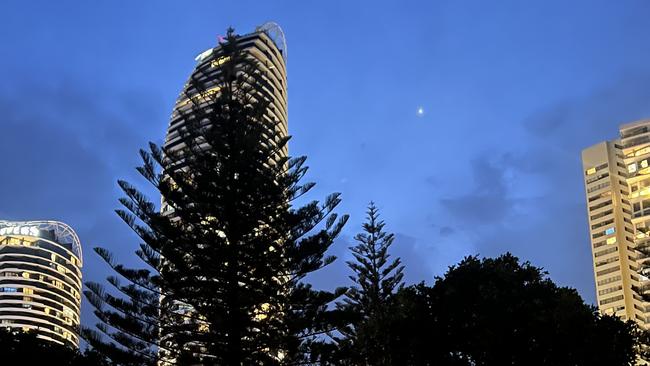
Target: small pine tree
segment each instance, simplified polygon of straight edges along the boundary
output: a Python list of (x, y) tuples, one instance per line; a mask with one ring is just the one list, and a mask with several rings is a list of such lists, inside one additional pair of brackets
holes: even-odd
[[(236, 37), (231, 29), (220, 50), (228, 61), (221, 64), (220, 92), (188, 95), (192, 109), (183, 116), (185, 125), (179, 132), (185, 147), (181, 151), (150, 145), (149, 151), (140, 151), (144, 164), (138, 170), (160, 193), (170, 210), (162, 212), (131, 184), (119, 182), (127, 197), (121, 200), (124, 208), (117, 213), (143, 240), (137, 254), (147, 266), (142, 269), (129, 269), (116, 262), (107, 250), (98, 247), (97, 252), (127, 284), (122, 284), (117, 275), (108, 278), (113, 291), (106, 291), (101, 284), (88, 283), (86, 295), (100, 321), (96, 330), (85, 328), (82, 333), (90, 345), (119, 365), (144, 365), (169, 364), (188, 365), (285, 365), (304, 363), (309, 357), (310, 347), (319, 342), (319, 335), (331, 329), (332, 312), (327, 306), (345, 292), (339, 288), (333, 293), (314, 290), (302, 280), (309, 274), (332, 262), (334, 257), (324, 255), (347, 220), (347, 215), (339, 219), (333, 211), (340, 201), (339, 194), (330, 195), (322, 204), (315, 200), (302, 207), (294, 208), (294, 202), (313, 187), (313, 183), (299, 184), (306, 171), (305, 158), (289, 159), (286, 155), (288, 137), (282, 135), (277, 122), (266, 117), (270, 102), (262, 93), (260, 68), (238, 45)], [(210, 90), (203, 77), (190, 79), (188, 89), (197, 93)]]
[(355, 274), (349, 277), (354, 283), (347, 293), (342, 307), (346, 309), (355, 315), (351, 325), (341, 332), (347, 337), (342, 343), (342, 349), (348, 348), (351, 352), (353, 361), (360, 364), (378, 366), (391, 364), (388, 351), (388, 340), (382, 330), (388, 323), (392, 298), (395, 292), (403, 286), (403, 266), (400, 258), (390, 259), (389, 249), (394, 242), (394, 234), (384, 232), (385, 222), (379, 219), (378, 207), (372, 202), (368, 205), (367, 222), (363, 224), (364, 232), (356, 235), (357, 245), (350, 248), (354, 257), (354, 261), (347, 261), (348, 265)]

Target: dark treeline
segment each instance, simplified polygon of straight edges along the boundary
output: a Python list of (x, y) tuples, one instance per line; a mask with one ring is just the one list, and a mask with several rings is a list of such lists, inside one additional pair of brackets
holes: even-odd
[(38, 338), (34, 333), (27, 333), (20, 330), (8, 328), (4, 329), (0, 327), (0, 364), (10, 366), (26, 365), (24, 366), (41, 365), (72, 366), (110, 366), (111, 364), (106, 358), (93, 350), (87, 350), (82, 353), (75, 349)]
[[(115, 274), (107, 278), (107, 284), (87, 283), (85, 295), (99, 321), (95, 327), (84, 327), (81, 332), (91, 351), (84, 354), (43, 344), (31, 335), (9, 336), (0, 332), (0, 352), (4, 355), (28, 354), (27, 348), (39, 349), (39, 354), (62, 360), (57, 365), (117, 365), (128, 366), (181, 365), (382, 365), (526, 366), (633, 365), (641, 352), (645, 334), (632, 323), (599, 314), (593, 306), (586, 305), (575, 290), (555, 285), (543, 270), (508, 254), (493, 258), (468, 257), (428, 284), (405, 285), (402, 277), (407, 264), (390, 255), (393, 239), (373, 202), (368, 206), (367, 219), (351, 247), (350, 282), (332, 291), (314, 290), (304, 278), (336, 260), (326, 254), (348, 219), (334, 212), (340, 200), (338, 193), (330, 195), (321, 202), (307, 199), (313, 184), (301, 182), (307, 170), (305, 157), (286, 157), (288, 137), (282, 135), (276, 122), (264, 117), (270, 101), (260, 92), (260, 68), (237, 46), (236, 37), (231, 30), (220, 48), (229, 61), (221, 64), (220, 93), (209, 93), (203, 98), (187, 97), (191, 105), (180, 131), (183, 147), (173, 150), (151, 144), (148, 150), (141, 152), (143, 164), (137, 170), (164, 198), (165, 211), (128, 182), (118, 182), (125, 194), (118, 214), (142, 241), (136, 254), (144, 263), (142, 268), (126, 268), (107, 249), (95, 248)], [(209, 90), (205, 80), (198, 78), (188, 82), (198, 92)]]

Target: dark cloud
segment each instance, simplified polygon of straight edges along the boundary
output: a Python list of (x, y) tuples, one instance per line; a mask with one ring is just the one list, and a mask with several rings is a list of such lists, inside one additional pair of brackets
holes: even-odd
[[(133, 168), (139, 163), (137, 151), (147, 140), (141, 135), (156, 124), (162, 137), (166, 123), (154, 106), (155, 99), (143, 92), (103, 92), (99, 86), (90, 87), (81, 82), (45, 79), (40, 83), (16, 76), (5, 80), (4, 92), (0, 92), (0, 108), (3, 112), (0, 140), (0, 154), (3, 158), (0, 186), (0, 219), (15, 220), (33, 220), (37, 219), (60, 220), (72, 226), (81, 238), (84, 258), (83, 279), (102, 282), (109, 270), (91, 250), (96, 246), (104, 246), (115, 252), (118, 258), (128, 264), (138, 264), (132, 254), (138, 243), (137, 239), (112, 211), (118, 206), (117, 199), (120, 195), (115, 183), (118, 178), (133, 180), (136, 175)], [(94, 323), (91, 307), (83, 300), (82, 305), (82, 320), (89, 325)]]
[(334, 262), (322, 269), (309, 275), (305, 280), (316, 288), (320, 289), (331, 290), (340, 286), (347, 286), (352, 285), (348, 277), (351, 273), (345, 261), (351, 260), (352, 257), (348, 248), (354, 244), (353, 239), (347, 235), (341, 234), (332, 245), (326, 255), (332, 255), (337, 258)]
[(434, 187), (440, 186), (439, 185), (440, 183), (439, 178), (433, 176), (429, 176), (425, 178), (425, 182), (430, 185)]
[(503, 221), (508, 216), (514, 205), (514, 201), (510, 199), (504, 170), (491, 160), (485, 155), (481, 155), (472, 162), (473, 186), (468, 189), (469, 193), (451, 198), (445, 198), (440, 200), (441, 205), (451, 214), (458, 219), (466, 220), (468, 224), (489, 224)]
[(534, 137), (539, 138), (541, 142), (549, 143), (551, 148), (558, 148), (571, 152), (577, 151), (601, 141), (616, 138), (618, 125), (650, 116), (650, 73), (643, 71), (637, 72), (629, 71), (614, 82), (601, 88), (586, 96), (567, 100), (547, 107), (531, 115), (524, 123), (526, 130)]
[(547, 269), (553, 279), (564, 285), (576, 287), (588, 302), (594, 302), (594, 286), (581, 170), (580, 154), (582, 149), (605, 140), (617, 138), (619, 124), (650, 117), (650, 73), (627, 74), (615, 82), (585, 97), (566, 100), (539, 110), (524, 121), (524, 132), (529, 136), (525, 150), (497, 151), (489, 161), (483, 154), (477, 156), (472, 166), (474, 180), (473, 193), (440, 201), (442, 206), (451, 214), (470, 223), (461, 230), (472, 238), (477, 251), (482, 255), (493, 256), (508, 251)]
[[(33, 218), (33, 214), (43, 218), (55, 218), (67, 215), (78, 216), (85, 215), (88, 211), (99, 207), (111, 193), (112, 179), (105, 163), (93, 152), (83, 146), (75, 136), (66, 131), (58, 129), (51, 125), (40, 124), (36, 121), (27, 119), (20, 122), (8, 121), (3, 124), (3, 142), (0, 146), (0, 155), (9, 158), (3, 159), (3, 177), (0, 187), (2, 194), (3, 212), (15, 218)], [(14, 160), (10, 157), (21, 157)]]
[[(136, 107), (132, 101), (134, 94), (116, 92), (108, 94), (97, 91), (102, 89), (67, 80), (45, 82), (40, 85), (28, 79), (26, 81), (8, 80), (15, 85), (11, 93), (0, 93), (0, 106), (3, 110), (2, 141), (0, 145), (0, 154), (5, 157), (3, 179), (0, 183), (2, 198), (2, 212), (13, 218), (31, 218), (35, 215), (42, 217), (57, 218), (66, 217), (76, 222), (68, 222), (76, 227), (92, 222), (93, 218), (115, 206), (115, 180), (119, 177), (134, 176), (132, 167), (139, 164), (137, 150), (147, 142), (140, 134), (159, 119), (160, 113), (144, 106), (152, 106), (148, 98), (140, 98), (143, 106)], [(164, 122), (160, 124), (160, 135), (164, 134)]]
[(446, 226), (444, 226), (439, 229), (439, 234), (444, 237), (452, 235), (455, 231), (452, 227)]
[(433, 248), (427, 246), (423, 246), (416, 238), (402, 233), (396, 233), (394, 242), (391, 248), (391, 255), (395, 258), (400, 257), (405, 267), (404, 273), (405, 273), (404, 279), (407, 284), (417, 283), (424, 281), (430, 283), (433, 279), (433, 274), (430, 261), (427, 259), (431, 257), (431, 252)]
[(553, 106), (544, 111), (539, 113), (532, 117), (527, 121), (526, 126), (531, 134), (535, 135), (541, 138), (546, 138), (559, 132), (564, 127), (566, 127), (570, 120), (571, 109), (569, 103), (561, 103)]
[(518, 173), (538, 175), (543, 175), (548, 171), (556, 169), (558, 165), (558, 159), (557, 152), (550, 146), (543, 144), (532, 144), (524, 151), (515, 153), (513, 152), (506, 152), (502, 154), (499, 160), (501, 165)]

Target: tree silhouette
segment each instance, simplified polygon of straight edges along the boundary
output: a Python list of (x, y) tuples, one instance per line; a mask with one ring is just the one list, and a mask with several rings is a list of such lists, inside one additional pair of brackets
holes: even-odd
[(46, 365), (69, 366), (86, 366), (90, 365), (97, 366), (108, 366), (108, 362), (98, 354), (92, 351), (87, 351), (82, 353), (75, 349), (38, 338), (35, 333), (22, 331), (8, 328), (4, 329), (0, 327), (0, 353), (3, 365)]
[(358, 364), (379, 366), (391, 364), (391, 355), (389, 351), (389, 338), (384, 329), (390, 321), (391, 302), (395, 291), (403, 286), (403, 272), (404, 268), (399, 257), (391, 261), (389, 251), (394, 239), (394, 235), (384, 231), (385, 223), (380, 219), (377, 207), (372, 201), (367, 208), (367, 220), (363, 225), (364, 232), (358, 234), (354, 237), (358, 244), (350, 249), (354, 257), (353, 261), (346, 262), (354, 274), (350, 278), (354, 284), (347, 293), (342, 308), (352, 314), (352, 321), (350, 326), (340, 329), (345, 338), (339, 341), (341, 349), (348, 352), (351, 359)]
[(398, 293), (392, 313), (395, 319), (383, 330), (391, 336), (391, 352), (396, 363), (402, 365), (450, 365), (471, 366), (529, 365), (558, 366), (607, 365), (633, 365), (644, 334), (630, 320), (626, 323), (616, 318), (599, 314), (594, 307), (586, 305), (575, 290), (555, 285), (541, 269), (520, 261), (509, 253), (496, 258), (467, 257), (457, 265), (452, 267), (430, 287), (422, 284), (405, 288)]
[(119, 365), (150, 365), (172, 363), (183, 365), (288, 365), (302, 363), (309, 359), (311, 347), (320, 343), (320, 335), (332, 329), (335, 312), (327, 307), (344, 292), (316, 291), (303, 281), (305, 276), (331, 263), (335, 258), (324, 254), (347, 221), (347, 215), (339, 218), (333, 211), (340, 201), (339, 194), (329, 195), (322, 204), (314, 200), (301, 207), (294, 207), (296, 200), (304, 196), (315, 184), (300, 182), (307, 170), (304, 157), (290, 159), (286, 155), (288, 138), (281, 133), (278, 121), (268, 118), (269, 100), (263, 92), (260, 67), (238, 44), (232, 28), (223, 43), (215, 51), (227, 61), (220, 64), (219, 92), (209, 93), (215, 87), (206, 78), (196, 77), (189, 81), (187, 100), (191, 108), (181, 116), (184, 124), (180, 131), (183, 149), (161, 148), (152, 143), (148, 151), (141, 151), (143, 165), (137, 170), (163, 196), (164, 213), (132, 185), (122, 180), (118, 183), (127, 196), (120, 201), (125, 208), (116, 212), (142, 240), (137, 256), (147, 265), (140, 269), (127, 268), (117, 262), (106, 249), (95, 249), (119, 276), (109, 276), (110, 290), (96, 283), (88, 283), (85, 295), (93, 305), (100, 322), (96, 330), (85, 328), (83, 334), (92, 346)]

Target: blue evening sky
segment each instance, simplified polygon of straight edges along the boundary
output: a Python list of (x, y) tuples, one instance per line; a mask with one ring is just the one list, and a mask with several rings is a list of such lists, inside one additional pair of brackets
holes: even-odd
[[(312, 279), (319, 286), (347, 285), (346, 250), (364, 218), (365, 205), (375, 199), (390, 231), (396, 232), (395, 254), (404, 258), (408, 282), (429, 281), (468, 254), (491, 256), (509, 251), (549, 271), (552, 278), (560, 284), (575, 287), (590, 304), (595, 299), (580, 162), (580, 149), (616, 136), (618, 124), (650, 116), (650, 0), (596, 1), (287, 1), (8, 1), (3, 2), (0, 16), (0, 152), (2, 159), (0, 186), (0, 219), (59, 219), (76, 228), (85, 247), (85, 280), (101, 281), (108, 272), (90, 248), (101, 245), (114, 250), (120, 259), (134, 264), (132, 251), (139, 242), (113, 212), (120, 194), (114, 181), (121, 177), (146, 188), (135, 172), (138, 148), (163, 139), (173, 104), (193, 66), (195, 54), (213, 46), (229, 25), (244, 33), (271, 19), (282, 25), (288, 42), (289, 122), (292, 155), (308, 155), (311, 169), (308, 178), (318, 183), (310, 198), (323, 198), (328, 192), (343, 192), (340, 212), (351, 213), (351, 221), (331, 251), (342, 259)], [(86, 320), (90, 308), (84, 303)]]

